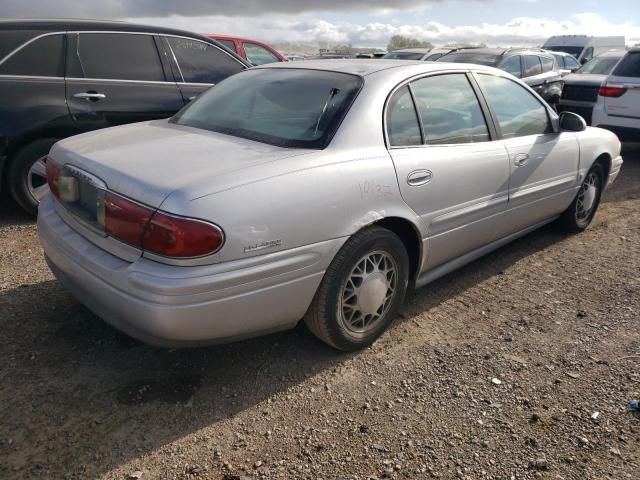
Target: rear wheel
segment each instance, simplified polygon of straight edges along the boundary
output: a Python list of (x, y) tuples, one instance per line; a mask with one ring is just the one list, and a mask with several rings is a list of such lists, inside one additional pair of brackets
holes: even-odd
[(375, 226), (363, 230), (349, 239), (337, 255), (328, 269), (305, 318), (305, 322), (311, 331), (323, 341), (338, 349), (348, 351), (356, 350), (372, 344), (391, 324), (403, 302), (408, 283), (409, 259), (403, 243), (392, 231)]
[(572, 203), (558, 220), (558, 224), (565, 230), (569, 232), (580, 232), (586, 229), (591, 222), (596, 212), (599, 205), (604, 184), (604, 171), (600, 163), (594, 164), (585, 177), (576, 197)]
[(8, 187), (15, 201), (25, 210), (35, 216), (37, 212), (38, 204), (49, 190), (46, 181), (46, 158), (51, 148), (59, 139), (47, 138), (35, 141), (25, 146), (16, 153), (11, 159), (7, 175)]

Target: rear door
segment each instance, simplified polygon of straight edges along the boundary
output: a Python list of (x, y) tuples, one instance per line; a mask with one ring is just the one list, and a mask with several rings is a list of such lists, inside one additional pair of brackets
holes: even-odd
[(215, 45), (191, 38), (178, 36), (164, 35), (164, 40), (173, 57), (177, 71), (178, 83), (184, 102), (187, 103), (214, 85), (228, 77), (247, 68), (227, 51)]
[(505, 219), (500, 226), (501, 236), (516, 232), (554, 216), (566, 209), (574, 197), (578, 179), (579, 157), (579, 145), (575, 134), (568, 132), (555, 132), (546, 106), (527, 89), (511, 79), (483, 73), (477, 73), (476, 78), (492, 111), (502, 138), (501, 142), (508, 153), (510, 161), (509, 200), (508, 209)]
[(640, 50), (636, 50), (628, 53), (615, 68), (607, 81), (606, 87), (610, 87), (611, 95), (605, 97), (605, 107), (608, 115), (612, 117), (617, 117), (623, 120), (627, 119), (634, 124), (635, 128), (640, 128)]
[(97, 32), (79, 32), (68, 34), (69, 51), (67, 62), (66, 97), (70, 112), (74, 120), (82, 130), (90, 130), (135, 122), (169, 117), (183, 106), (182, 96), (173, 78), (161, 60), (156, 39), (153, 34)]
[(421, 217), (427, 227), (427, 255), (422, 270), (433, 268), (492, 241), (500, 223), (500, 214), (505, 211), (508, 199), (509, 157), (500, 142), (491, 141), (493, 131), (486, 119), (472, 84), (463, 72), (424, 77), (398, 89), (388, 101), (386, 112), (387, 137), (403, 198)]

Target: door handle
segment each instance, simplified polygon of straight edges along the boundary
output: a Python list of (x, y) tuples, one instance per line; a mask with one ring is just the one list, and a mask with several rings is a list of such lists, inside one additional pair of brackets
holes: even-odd
[(80, 93), (77, 93), (72, 96), (75, 98), (84, 99), (88, 101), (96, 101), (107, 98), (106, 97), (106, 95), (101, 93), (95, 92), (84, 92)]
[(514, 165), (517, 166), (523, 166), (527, 164), (529, 160), (529, 155), (527, 154), (519, 153), (521, 154), (517, 154), (514, 160)]
[(408, 185), (413, 186), (420, 186), (428, 183), (432, 180), (433, 176), (432, 172), (428, 170), (415, 170), (408, 174), (407, 181)]

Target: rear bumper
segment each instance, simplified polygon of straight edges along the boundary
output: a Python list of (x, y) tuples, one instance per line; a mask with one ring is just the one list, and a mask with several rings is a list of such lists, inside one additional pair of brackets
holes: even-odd
[(41, 204), (38, 217), (38, 230), (48, 264), (57, 278), (80, 302), (113, 326), (146, 343), (161, 346), (189, 346), (230, 341), (293, 327), (304, 315), (331, 260), (344, 241), (339, 239), (267, 255), (213, 265), (194, 267), (182, 267), (165, 265), (142, 258), (132, 262), (125, 261), (92, 244), (69, 227), (56, 212), (50, 197)]
[(607, 112), (603, 102), (599, 102), (594, 109), (593, 114), (593, 126), (609, 130), (618, 136), (619, 139), (624, 142), (636, 142), (640, 141), (640, 118), (611, 115)]

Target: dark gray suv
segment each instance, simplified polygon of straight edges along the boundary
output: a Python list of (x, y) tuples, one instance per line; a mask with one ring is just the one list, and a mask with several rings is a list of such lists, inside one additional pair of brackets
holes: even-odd
[(552, 53), (540, 49), (522, 48), (499, 49), (495, 48), (474, 48), (470, 49), (460, 49), (443, 56), (436, 61), (445, 62), (479, 64), (499, 68), (521, 79), (551, 105), (555, 107), (561, 96), (563, 84), (561, 71)]
[(56, 21), (0, 21), (0, 181), (0, 185), (9, 190), (17, 202), (27, 211), (35, 213), (40, 199), (47, 191), (44, 162), (51, 146), (60, 139), (87, 131), (129, 123), (171, 116), (197, 95), (222, 80), (248, 67), (245, 61), (214, 40), (185, 31), (115, 22), (60, 20)]

